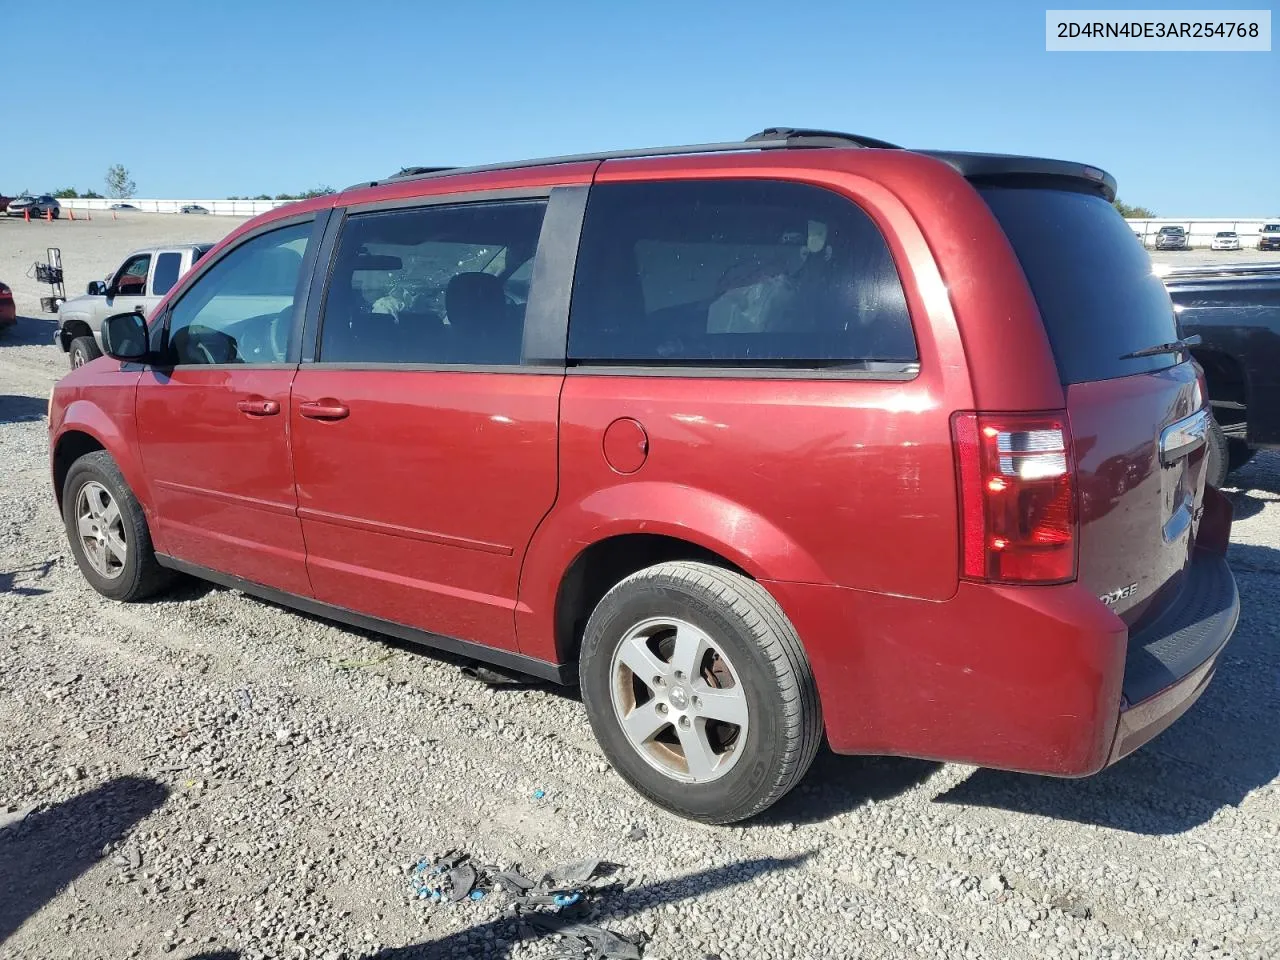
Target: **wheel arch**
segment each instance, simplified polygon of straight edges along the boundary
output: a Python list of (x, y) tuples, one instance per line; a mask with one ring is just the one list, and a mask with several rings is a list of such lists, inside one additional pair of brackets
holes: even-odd
[(748, 573), (726, 557), (692, 541), (664, 534), (642, 533), (626, 533), (613, 535), (588, 545), (572, 561), (562, 575), (556, 595), (554, 620), (557, 663), (572, 663), (577, 657), (587, 619), (606, 593), (622, 580), (639, 571), (668, 561), (693, 560), (724, 568), (749, 577)]
[(1240, 412), (1246, 412), (1249, 403), (1250, 387), (1248, 371), (1244, 364), (1232, 355), (1213, 349), (1194, 348), (1191, 352), (1194, 358), (1204, 371), (1210, 401), (1222, 401), (1241, 404), (1245, 409)]
[[(96, 449), (104, 450), (111, 456), (150, 521), (154, 519), (151, 491), (137, 454), (137, 448), (131, 436), (124, 433), (109, 413), (91, 401), (80, 399), (69, 404), (63, 413), (50, 448), (50, 468), (60, 510), (66, 473), (78, 458)], [(125, 417), (123, 426), (132, 434), (132, 403), (130, 399), (127, 414), (121, 410), (116, 415)]]
[(59, 343), (64, 352), (69, 351), (72, 339), (82, 336), (89, 336), (97, 339), (92, 329), (84, 318), (80, 316), (74, 316), (63, 320), (59, 332)]
[(66, 478), (73, 464), (88, 453), (106, 449), (102, 442), (94, 435), (81, 429), (73, 428), (64, 431), (59, 437), (52, 451), (52, 470), (55, 495), (59, 509), (63, 508), (63, 496)]
[(570, 505), (557, 505), (536, 532), (525, 555), (516, 610), (516, 626), (521, 653), (551, 662), (566, 663), (575, 655), (582, 625), (603, 593), (622, 578), (648, 566), (670, 560), (699, 560), (730, 569), (757, 581), (774, 580), (827, 583), (831, 580), (814, 558), (782, 530), (747, 507), (706, 490), (664, 482), (635, 482), (599, 490)]

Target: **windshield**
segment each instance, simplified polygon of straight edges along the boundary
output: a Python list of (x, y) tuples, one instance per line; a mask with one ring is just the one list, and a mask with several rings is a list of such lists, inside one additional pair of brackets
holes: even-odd
[(1063, 384), (1115, 378), (1167, 368), (1179, 362), (1176, 352), (1122, 360), (1125, 355), (1178, 339), (1171, 301), (1146, 252), (1115, 208), (1100, 196), (1059, 189), (1011, 187), (983, 187), (980, 191), (1010, 240), (1038, 304)]

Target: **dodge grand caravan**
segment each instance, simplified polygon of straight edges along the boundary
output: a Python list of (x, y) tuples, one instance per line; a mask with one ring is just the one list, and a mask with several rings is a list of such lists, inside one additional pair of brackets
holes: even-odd
[(1206, 393), (1160, 280), (1113, 206), (1115, 180), (1089, 165), (1020, 157), (907, 150), (856, 135), (772, 128), (745, 141), (540, 160), (464, 170), (422, 168), (272, 211), (246, 224), (205, 256), (147, 317), (120, 313), (104, 323), (104, 356), (68, 374), (50, 398), (51, 471), (72, 549), (86, 580), (105, 597), (129, 601), (157, 592), (178, 572), (539, 678), (579, 684), (592, 727), (613, 767), (646, 797), (688, 818), (727, 823), (760, 812), (799, 782), (824, 735), (835, 752), (901, 754), (1063, 776), (1088, 775), (1123, 757), (1175, 721), (1205, 689), (1238, 618), (1238, 593), (1224, 557), (1232, 519), (1228, 502), (1205, 482)]

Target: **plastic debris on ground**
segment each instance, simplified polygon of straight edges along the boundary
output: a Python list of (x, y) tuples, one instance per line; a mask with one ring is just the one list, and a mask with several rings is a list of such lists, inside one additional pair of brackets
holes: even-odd
[(522, 936), (553, 934), (578, 942), (579, 951), (573, 955), (596, 960), (641, 960), (646, 935), (628, 936), (577, 921), (580, 916), (603, 895), (623, 889), (623, 885), (609, 879), (619, 866), (596, 859), (581, 860), (558, 867), (533, 880), (515, 868), (504, 869), (493, 865), (476, 865), (467, 854), (452, 850), (439, 857), (420, 861), (410, 872), (409, 888), (413, 897), (442, 905), (481, 900), (496, 892), (505, 895), (507, 914), (517, 921)]

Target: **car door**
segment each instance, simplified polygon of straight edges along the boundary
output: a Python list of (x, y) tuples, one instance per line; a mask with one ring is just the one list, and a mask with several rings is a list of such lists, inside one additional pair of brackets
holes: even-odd
[(568, 282), (532, 267), (534, 280), (525, 303), (521, 269), (546, 251), (546, 234), (565, 218), (546, 213), (572, 201), (562, 190), (531, 197), (526, 192), (507, 200), (491, 194), (483, 203), (418, 202), (394, 209), (350, 209), (339, 236), (311, 359), (305, 354), (293, 387), (291, 415), (294, 464), (310, 579), (317, 599), (430, 633), (510, 651), (516, 648), (514, 617), (520, 566), (528, 541), (556, 498), (558, 397), (563, 378), (562, 361), (537, 362), (546, 318), (567, 308)]
[(181, 562), (294, 594), (310, 595), (289, 447), (289, 394), (297, 363), (297, 341), (319, 223), (309, 216), (267, 225), (226, 249), (164, 310), (157, 346), (163, 361), (144, 371), (137, 390), (136, 415), (141, 453), (153, 490), (158, 548)]
[(104, 316), (135, 311), (141, 309), (145, 317), (149, 306), (154, 306), (147, 293), (153, 258), (152, 252), (149, 251), (130, 255), (112, 277), (108, 285)]

